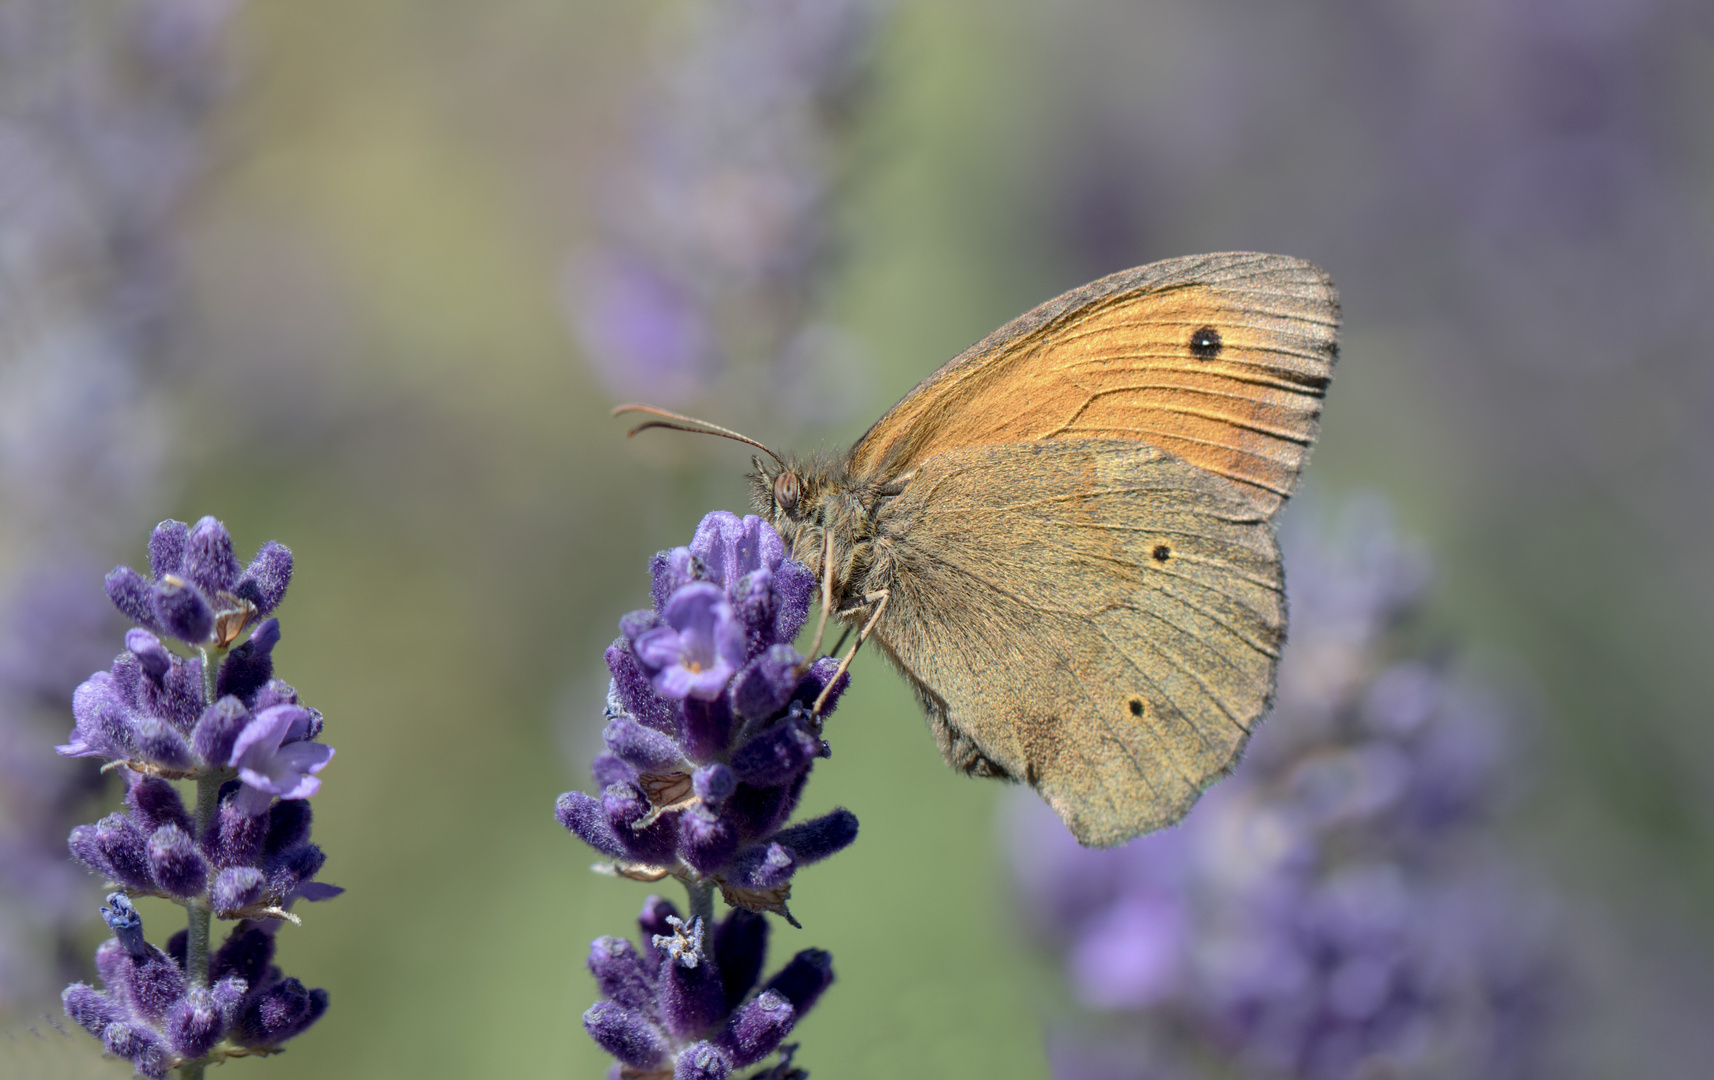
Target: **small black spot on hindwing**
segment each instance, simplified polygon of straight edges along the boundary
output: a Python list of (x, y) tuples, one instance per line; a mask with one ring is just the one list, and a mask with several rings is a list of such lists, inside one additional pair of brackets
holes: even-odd
[(1130, 712), (1133, 717), (1141, 717), (1144, 713), (1144, 705), (1140, 698), (1132, 697), (1127, 704)]
[(1218, 356), (1223, 346), (1221, 335), (1215, 327), (1205, 325), (1194, 330), (1190, 335), (1189, 346), (1191, 354), (1199, 360), (1209, 360)]
[(1152, 557), (1158, 562), (1166, 562), (1171, 555), (1171, 551), (1168, 545), (1164, 544), (1157, 544), (1152, 551)]

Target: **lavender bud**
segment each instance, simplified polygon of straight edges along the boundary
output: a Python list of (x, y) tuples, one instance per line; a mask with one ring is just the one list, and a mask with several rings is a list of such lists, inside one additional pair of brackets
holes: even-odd
[(210, 902), (216, 914), (224, 918), (234, 917), (241, 911), (262, 901), (265, 882), (264, 876), (259, 869), (249, 866), (235, 866), (222, 870), (218, 875), (210, 892)]
[(603, 731), (603, 739), (610, 752), (637, 770), (643, 772), (663, 773), (682, 769), (686, 763), (682, 752), (676, 742), (667, 735), (642, 725), (627, 715), (612, 718)]
[(309, 799), (280, 800), (270, 809), (267, 835), (264, 841), (264, 856), (268, 857), (307, 842), (310, 834), (312, 815)]
[(234, 594), (253, 603), (259, 614), (265, 616), (274, 610), (282, 600), (290, 581), (293, 569), (293, 560), (290, 550), (274, 541), (268, 541), (245, 570), (242, 577), (233, 589)]
[(200, 645), (208, 640), (214, 625), (214, 611), (202, 593), (194, 586), (175, 576), (168, 575), (153, 586), (153, 610), (159, 623), (169, 634), (191, 645)]
[(230, 695), (243, 700), (254, 701), (258, 693), (272, 679), (273, 667), (271, 652), (281, 638), (278, 619), (269, 618), (260, 623), (252, 632), (248, 640), (230, 651), (218, 671), (216, 694), (223, 697)]
[(153, 591), (147, 579), (128, 566), (121, 566), (108, 573), (105, 580), (106, 592), (117, 609), (127, 618), (154, 631), (159, 631), (163, 629), (155, 615)]
[(211, 516), (205, 516), (191, 529), (185, 547), (183, 576), (208, 595), (230, 592), (236, 584), (242, 569), (235, 556), (230, 534), (223, 524)]
[(692, 777), (692, 788), (696, 795), (706, 804), (717, 807), (734, 793), (738, 782), (732, 771), (726, 765), (716, 762), (696, 769)]
[(735, 884), (754, 889), (769, 889), (787, 882), (796, 871), (796, 860), (791, 851), (779, 844), (770, 842), (764, 845), (757, 845), (739, 854), (733, 861), (728, 877)]
[(820, 949), (806, 949), (796, 954), (788, 964), (767, 983), (766, 990), (777, 992), (790, 1002), (800, 1017), (808, 1012), (834, 980), (830, 954)]
[(298, 693), (288, 684), (278, 679), (272, 679), (257, 693), (256, 698), (251, 707), (254, 712), (261, 712), (276, 705), (287, 704), (299, 704)]
[(764, 963), (769, 932), (768, 922), (762, 914), (735, 907), (715, 931), (713, 951), (718, 969), (721, 973), (726, 1000), (731, 1005), (742, 1001), (759, 978)]
[(199, 1058), (208, 1052), (221, 1038), (226, 1021), (213, 992), (201, 987), (193, 987), (173, 1010), (167, 1021), (165, 1032), (173, 1051), (188, 1059)]
[(254, 997), (242, 1010), (237, 1020), (235, 1037), (241, 1044), (249, 1046), (274, 1046), (300, 1033), (317, 1020), (326, 1010), (329, 995), (322, 989), (307, 990), (297, 978), (287, 978)]
[(96, 1038), (101, 1038), (108, 1024), (125, 1021), (129, 1015), (121, 1005), (86, 984), (79, 982), (68, 986), (62, 993), (62, 1004), (67, 1016)]
[(188, 833), (193, 828), (191, 818), (176, 789), (168, 781), (155, 777), (146, 777), (132, 784), (127, 796), (131, 817), (143, 831), (152, 832), (164, 825), (175, 825)]
[(597, 785), (602, 788), (615, 783), (630, 783), (636, 780), (636, 771), (616, 756), (610, 753), (603, 752), (592, 759), (591, 770)]
[(571, 791), (560, 795), (555, 806), (555, 816), (561, 825), (600, 853), (614, 859), (627, 858), (627, 851), (604, 812), (602, 802), (583, 792)]
[(92, 871), (105, 877), (116, 880), (98, 841), (98, 831), (95, 825), (81, 825), (73, 828), (68, 836), (68, 848), (72, 856)]
[(151, 1080), (164, 1080), (170, 1065), (170, 1055), (164, 1046), (144, 1028), (127, 1023), (113, 1023), (108, 1026), (103, 1034), (104, 1047), (110, 1053), (131, 1062), (136, 1075)]
[(790, 701), (800, 682), (799, 667), (803, 659), (791, 646), (782, 644), (772, 646), (745, 667), (733, 681), (732, 705), (737, 714), (748, 719), (761, 720), (778, 712)]
[(680, 1040), (699, 1037), (716, 1025), (726, 1012), (725, 992), (714, 962), (702, 949), (702, 918), (693, 919), (687, 930), (681, 923), (671, 941), (668, 962), (662, 965), (658, 999), (662, 1021), (667, 1030)]
[(170, 770), (187, 770), (198, 762), (189, 742), (169, 723), (153, 716), (145, 716), (138, 721), (135, 728), (135, 743), (138, 756), (149, 762)]
[(816, 862), (840, 851), (855, 840), (859, 825), (854, 814), (842, 808), (837, 808), (827, 814), (780, 831), (774, 838), (775, 842), (791, 849), (799, 866)]
[(651, 974), (632, 942), (621, 938), (605, 936), (592, 941), (587, 963), (602, 995), (620, 1006), (646, 1013), (652, 1012), (654, 996)]
[(584, 1026), (594, 1040), (605, 1051), (626, 1065), (639, 1070), (652, 1070), (666, 1059), (669, 1047), (665, 1037), (658, 1027), (639, 1011), (608, 1001), (598, 1001), (583, 1014)]
[(153, 891), (156, 885), (149, 867), (146, 838), (129, 818), (120, 814), (110, 814), (95, 825), (93, 843), (114, 881), (139, 892)]
[(648, 727), (670, 734), (676, 733), (679, 725), (680, 706), (678, 702), (655, 694), (649, 676), (645, 671), (628, 641), (618, 640), (606, 650), (605, 658), (612, 677), (608, 700), (617, 704), (622, 711)]
[(655, 612), (664, 613), (668, 600), (674, 592), (696, 580), (706, 580), (706, 570), (689, 548), (681, 547), (657, 553), (651, 560), (651, 590)]
[(153, 531), (148, 544), (151, 574), (158, 579), (169, 574), (182, 574), (184, 570), (184, 560), (189, 528), (185, 523), (171, 519), (159, 523)]
[(733, 820), (719, 815), (705, 806), (693, 806), (679, 816), (679, 855), (700, 874), (713, 874), (723, 867), (736, 851), (741, 841), (737, 826)]
[(251, 986), (260, 986), (274, 955), (275, 943), (273, 936), (252, 920), (241, 920), (210, 960), (210, 978), (223, 980), (229, 978), (241, 980)]
[(647, 826), (639, 829), (633, 826), (645, 818), (652, 808), (647, 798), (634, 785), (610, 785), (603, 793), (600, 805), (608, 823), (629, 858), (654, 865), (670, 865), (674, 859), (677, 835), (675, 815), (665, 813)]
[(713, 1044), (699, 1041), (681, 1052), (675, 1063), (674, 1080), (726, 1080), (732, 1068), (732, 1062)]
[(207, 865), (197, 850), (190, 835), (176, 824), (166, 824), (157, 829), (149, 839), (147, 852), (149, 865), (155, 880), (163, 891), (182, 899), (200, 894), (207, 884)]
[(822, 743), (809, 729), (808, 722), (801, 713), (794, 714), (744, 743), (732, 755), (732, 769), (740, 780), (759, 787), (769, 787), (787, 784), (805, 771), (821, 753)]
[(772, 583), (774, 620), (773, 639), (785, 643), (794, 640), (805, 622), (819, 583), (807, 566), (794, 560), (787, 560), (774, 570)]
[(172, 657), (156, 635), (147, 630), (133, 628), (125, 634), (125, 647), (137, 657), (143, 672), (158, 685), (172, 665)]
[(228, 763), (238, 736), (250, 722), (252, 714), (237, 697), (222, 697), (204, 711), (193, 729), (192, 741), (198, 755), (211, 766), (220, 767)]
[(259, 860), (267, 833), (269, 817), (266, 813), (250, 814), (240, 786), (235, 780), (223, 785), (219, 807), (202, 844), (205, 855), (217, 866), (224, 867), (251, 865)]
[(774, 1051), (796, 1024), (797, 1013), (790, 1001), (780, 992), (769, 989), (733, 1013), (717, 1040), (730, 1056), (733, 1065), (740, 1067), (754, 1063)]

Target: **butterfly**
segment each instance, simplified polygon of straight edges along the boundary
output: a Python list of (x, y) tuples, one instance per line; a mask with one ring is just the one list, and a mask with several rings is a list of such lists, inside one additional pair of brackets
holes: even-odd
[(1317, 434), (1322, 404), (1338, 354), (1339, 302), (1330, 277), (1306, 261), (1276, 254), (1220, 253), (1167, 260), (1110, 275), (1044, 303), (985, 337), (921, 382), (840, 456), (784, 459), (737, 432), (637, 405), (614, 410), (651, 412), (760, 447), (752, 478), (755, 508), (822, 581), (823, 615), (861, 629), (843, 664), (870, 638), (912, 685), (947, 764), (968, 774), (1021, 781), (1041, 794), (1085, 846), (1110, 846), (1179, 820), (1208, 785), (1231, 770), (1271, 700), (1288, 615), (1274, 519), (1293, 489)]

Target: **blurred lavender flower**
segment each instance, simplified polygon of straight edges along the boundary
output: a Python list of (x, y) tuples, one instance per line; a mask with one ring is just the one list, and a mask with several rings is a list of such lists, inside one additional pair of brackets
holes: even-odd
[[(184, 1077), (200, 1077), (207, 1062), (271, 1051), (312, 1024), (327, 1007), (326, 991), (308, 989), (271, 966), (274, 929), (297, 900), (326, 900), (343, 890), (314, 880), (326, 858), (310, 838), (311, 815), (307, 802), (334, 750), (318, 742), (322, 715), (302, 705), (292, 687), (273, 677), (271, 650), (280, 638), (278, 619), (263, 618), (281, 602), (291, 577), (291, 553), (272, 541), (246, 566), (239, 565), (226, 527), (209, 516), (192, 527), (173, 520), (157, 525), (149, 543), (151, 578), (122, 565), (107, 576), (108, 593), (119, 610), (144, 625), (125, 634), (126, 650), (73, 694), (75, 728), (61, 755), (100, 758), (125, 769), (127, 810), (72, 830), (67, 842), (73, 857), (117, 888), (103, 913), (116, 936), (99, 947), (95, 961), (105, 989), (74, 983), (62, 996), (67, 1013), (144, 1076), (157, 1078), (178, 1067)], [(171, 937), (165, 952), (148, 945), (128, 896), (162, 896), (186, 907), (190, 926)], [(211, 957), (210, 915), (242, 920)], [(188, 809), (170, 779), (196, 781), (196, 810)], [(190, 656), (169, 648), (158, 634), (170, 634)]]
[[(692, 897), (689, 923), (658, 898), (645, 907), (645, 933), (672, 958), (607, 938), (596, 941), (590, 964), (607, 999), (584, 1016), (592, 1036), (622, 1063), (622, 1076), (722, 1077), (771, 1053), (832, 977), (826, 953), (803, 952), (758, 996), (745, 1001), (761, 968), (767, 926), (758, 913), (771, 911), (797, 926), (787, 907), (796, 870), (839, 852), (856, 838), (858, 820), (844, 808), (789, 826), (815, 760), (828, 754), (821, 727), (849, 681), (841, 674), (819, 716), (810, 711), (839, 664), (829, 656), (810, 663), (790, 645), (805, 621), (816, 582), (808, 568), (788, 558), (780, 536), (761, 518), (718, 512), (705, 516), (689, 546), (658, 553), (652, 563), (654, 607), (627, 615), (606, 657), (612, 676), (606, 708), (605, 751), (592, 763), (600, 798), (573, 790), (560, 796), (554, 812), (562, 825), (611, 861), (597, 867), (638, 881), (678, 877)], [(713, 931), (713, 944), (705, 947), (716, 885), (734, 912)], [(789, 1057), (766, 1075), (791, 1076)]]
[(222, 89), (221, 37), (236, 0), (9, 0), (0, 7), (0, 327), (0, 565), (0, 1013), (46, 997), (67, 973), (51, 970), (68, 951), (76, 917), (94, 898), (63, 857), (62, 836), (101, 784), (90, 770), (44, 765), (41, 756), (72, 689), (89, 669), (110, 657), (115, 618), (95, 584), (105, 555), (144, 508), (157, 500), (166, 422), (143, 366), (172, 332), (178, 282), (173, 222), (203, 162), (203, 123)]
[(801, 951), (757, 992), (756, 985), (764, 965), (769, 927), (763, 915), (736, 908), (708, 934), (703, 918), (682, 921), (672, 904), (653, 895), (645, 901), (640, 919), (642, 950), (623, 938), (602, 937), (592, 943), (587, 965), (604, 997), (584, 1013), (583, 1022), (593, 1039), (617, 1059), (610, 1075), (616, 1080), (667, 1080), (675, 1077), (720, 1080), (779, 1051), (780, 1062), (753, 1075), (753, 1080), (786, 1080), (807, 1075), (791, 1066), (793, 1047), (781, 1047), (784, 1038), (833, 981), (830, 955), (814, 948)]
[[(859, 104), (884, 0), (832, 0), (814, 5), (781, 0), (697, 0), (688, 7), (678, 42), (661, 52), (625, 166), (612, 178), (603, 204), (603, 239), (571, 259), (563, 289), (570, 322), (598, 374), (616, 395), (677, 403), (698, 395), (730, 361), (760, 361), (769, 370), (768, 391), (791, 395), (796, 385), (825, 379), (842, 355), (839, 336), (808, 321), (832, 255), (831, 205), (842, 135)], [(823, 411), (850, 395), (820, 394), (816, 403)]]
[(1035, 931), (1057, 949), (1077, 999), (1109, 1020), (1068, 1026), (1051, 1038), (1050, 1054), (1057, 1077), (1275, 1076), (1339, 1080), (1375, 1076), (1543, 1076), (1559, 973), (1550, 956), (1551, 914), (1483, 838), (1515, 770), (1503, 744), (1511, 718), (1492, 698), (1448, 671), (1444, 662), (1401, 653), (1397, 626), (1418, 607), (1428, 577), (1422, 557), (1397, 541), (1377, 508), (1358, 504), (1331, 537), (1308, 536), (1299, 507), (1284, 538), (1294, 612), (1276, 706), (1235, 775), (1215, 787), (1181, 826), (1109, 851), (1085, 850), (1031, 800), (1015, 801), (1007, 830), (1023, 906)]

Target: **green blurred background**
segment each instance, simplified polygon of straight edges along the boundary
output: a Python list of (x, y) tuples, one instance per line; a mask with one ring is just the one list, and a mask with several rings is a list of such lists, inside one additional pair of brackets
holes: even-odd
[[(605, 163), (627, 148), (627, 111), (646, 75), (663, 5), (514, 0), (459, 5), (391, 0), (251, 0), (234, 23), (235, 86), (217, 118), (215, 161), (185, 219), (194, 314), (171, 371), (177, 493), (132, 525), (134, 563), (156, 518), (221, 516), (245, 553), (276, 537), (297, 555), (276, 669), (324, 713), (335, 758), (314, 806), (327, 879), (349, 891), (280, 933), (282, 966), (332, 995), (328, 1016), (280, 1057), (224, 1067), (246, 1077), (598, 1076), (606, 1064), (577, 1021), (594, 994), (582, 961), (593, 936), (627, 932), (649, 887), (590, 875), (591, 854), (552, 821), (554, 796), (589, 782), (606, 676), (600, 658), (621, 613), (646, 604), (650, 554), (686, 541), (705, 511), (746, 508), (745, 452), (669, 434), (629, 441), (557, 309), (561, 264), (598, 229), (592, 202)], [(866, 367), (835, 423), (811, 426), (736, 403), (718, 385), (688, 406), (770, 442), (841, 447), (938, 363), (1011, 316), (1092, 276), (1158, 258), (1229, 247), (1279, 250), (1320, 261), (1343, 286), (1348, 332), (1311, 473), (1322, 493), (1379, 490), (1437, 556), (1440, 627), (1538, 687), (1544, 717), (1515, 838), (1553, 876), (1592, 939), (1593, 1003), (1608, 1061), (1663, 1052), (1662, 1075), (1699, 1075), (1714, 912), (1708, 645), (1714, 639), (1707, 342), (1687, 329), (1637, 361), (1574, 373), (1492, 359), (1435, 317), (1461, 300), (1458, 263), (1413, 263), (1421, 234), (1381, 228), (1374, 203), (1389, 174), (1364, 174), (1361, 79), (1329, 75), (1392, 63), (1350, 37), (1357, 9), (949, 0), (897, 5), (883, 34), (836, 210), (844, 252), (820, 310), (859, 342)], [(904, 687), (874, 656), (863, 658), (803, 810), (850, 806), (863, 822), (859, 844), (798, 878), (792, 904), (805, 929), (775, 926), (775, 958), (814, 944), (832, 951), (840, 982), (795, 1035), (815, 1076), (1044, 1076), (1040, 1023), (1064, 991), (1012, 921), (994, 821), (1001, 788), (944, 769)], [(1666, 109), (1691, 245), (1703, 253), (1714, 216), (1714, 145), (1698, 121)], [(126, 1073), (20, 1016), (8, 1024), (19, 1075)], [(1674, 103), (1714, 91), (1714, 43), (1689, 20), (1662, 95)], [(1083, 189), (1128, 155), (1155, 181), (1101, 202)], [(1077, 214), (1111, 223), (1095, 246), (1081, 241)], [(164, 936), (173, 908), (147, 903), (150, 932)], [(1152, 119), (1117, 138), (1131, 104)]]

